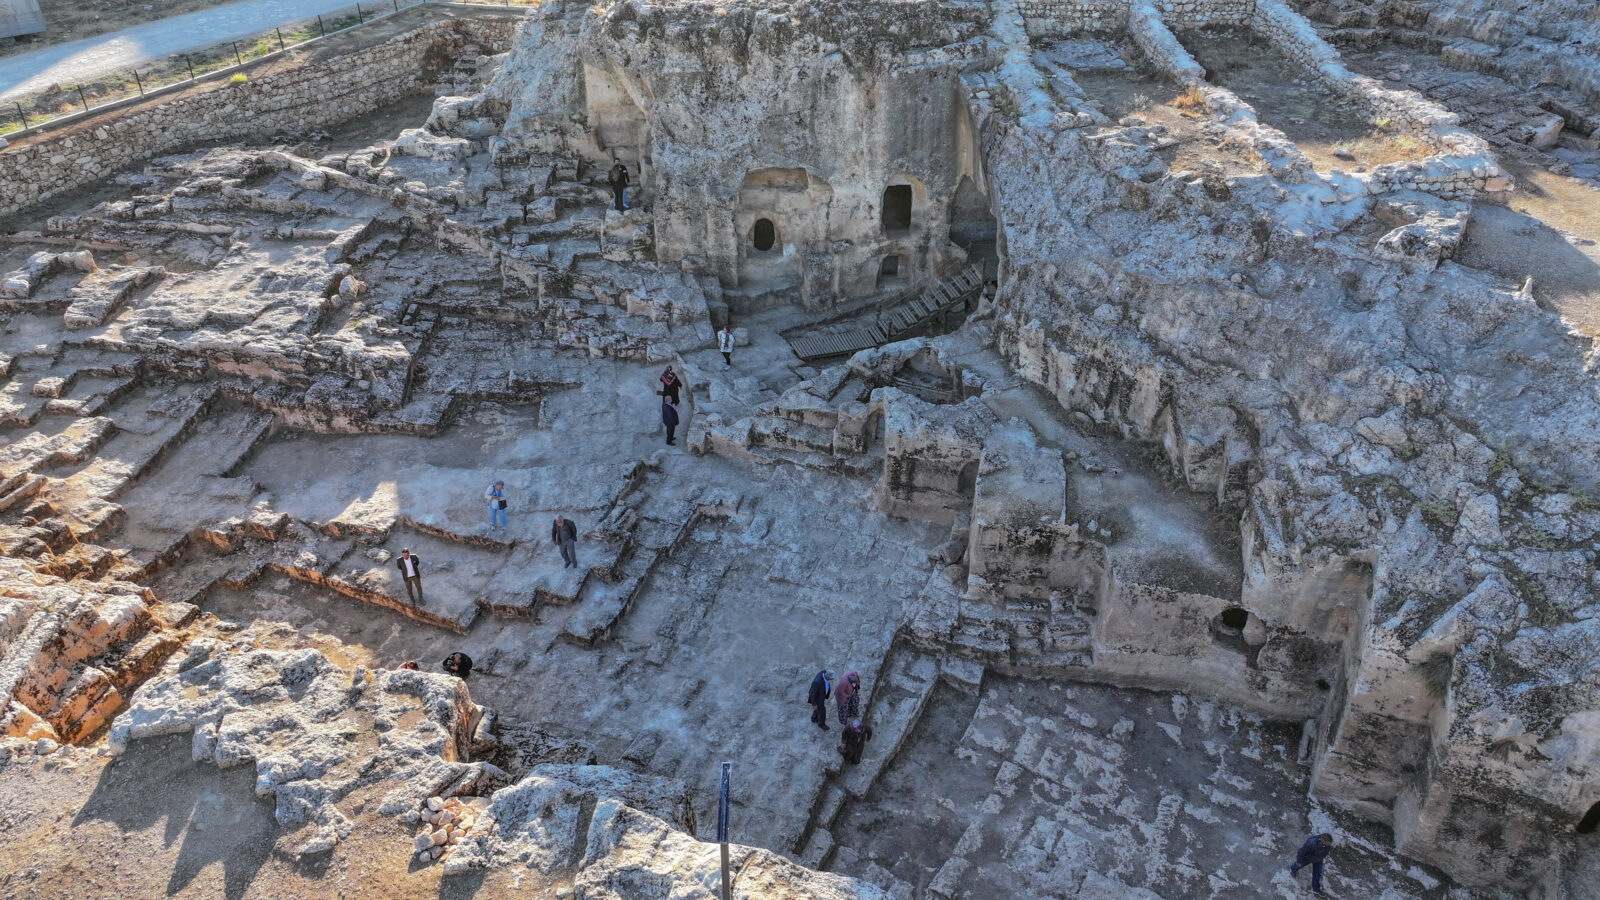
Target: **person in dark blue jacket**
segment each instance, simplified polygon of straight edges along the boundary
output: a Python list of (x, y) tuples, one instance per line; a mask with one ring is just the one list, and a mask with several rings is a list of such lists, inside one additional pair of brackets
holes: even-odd
[(1312, 868), (1312, 892), (1322, 896), (1322, 878), (1324, 865), (1333, 845), (1333, 835), (1324, 833), (1312, 836), (1298, 849), (1296, 860), (1289, 868), (1291, 875), (1308, 866)]
[(671, 445), (675, 444), (675, 431), (680, 421), (679, 415), (675, 405), (670, 397), (664, 397), (661, 409), (662, 420), (666, 430), (666, 444)]
[(824, 669), (815, 676), (810, 685), (807, 702), (813, 707), (811, 721), (823, 730), (830, 730), (827, 721), (827, 702), (832, 694), (832, 686), (835, 679), (835, 672), (830, 669)]

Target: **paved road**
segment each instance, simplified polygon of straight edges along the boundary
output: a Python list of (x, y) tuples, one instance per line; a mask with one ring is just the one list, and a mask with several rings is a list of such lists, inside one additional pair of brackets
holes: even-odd
[[(156, 59), (260, 33), (274, 27), (353, 8), (355, 0), (242, 0), (232, 3), (0, 59), (0, 100), (28, 95), (57, 83), (72, 84), (117, 71), (125, 72)], [(389, 0), (362, 2), (363, 9), (392, 8)]]

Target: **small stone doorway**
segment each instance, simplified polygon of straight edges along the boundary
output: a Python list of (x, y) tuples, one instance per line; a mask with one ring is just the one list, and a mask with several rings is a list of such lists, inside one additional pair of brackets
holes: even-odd
[(883, 229), (886, 235), (892, 236), (903, 235), (911, 231), (913, 204), (913, 187), (909, 184), (894, 184), (884, 190), (881, 219)]

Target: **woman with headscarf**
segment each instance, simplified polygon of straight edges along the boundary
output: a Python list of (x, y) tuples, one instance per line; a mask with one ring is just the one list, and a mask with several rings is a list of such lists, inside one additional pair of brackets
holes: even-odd
[(839, 721), (842, 726), (848, 726), (851, 721), (860, 717), (860, 677), (857, 671), (851, 669), (835, 689), (835, 696)]
[(860, 764), (865, 744), (872, 737), (872, 728), (863, 724), (860, 718), (853, 719), (845, 728), (842, 737), (842, 741), (838, 748), (845, 762), (849, 764)]
[(669, 364), (659, 378), (662, 387), (660, 392), (663, 397), (669, 398), (675, 406), (680, 402), (680, 395), (681, 381)]

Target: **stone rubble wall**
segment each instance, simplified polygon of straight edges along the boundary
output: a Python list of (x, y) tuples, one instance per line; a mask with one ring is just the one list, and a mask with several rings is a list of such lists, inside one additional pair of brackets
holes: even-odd
[(221, 82), (214, 89), (140, 107), (0, 151), (0, 215), (7, 215), (110, 175), (128, 165), (188, 146), (332, 126), (397, 100), (428, 85), (430, 59), (451, 47), (465, 44), (498, 45), (510, 39), (514, 18), (457, 19), (424, 25), (381, 44), (240, 83)]
[(1080, 32), (1102, 32), (1121, 31), (1142, 6), (1152, 8), (1166, 22), (1183, 27), (1248, 23), (1256, 11), (1256, 0), (1158, 0), (1152, 3), (1145, 0), (1033, 0), (1019, 4), (1031, 38), (1061, 38)]
[(1130, 36), (1143, 54), (1161, 74), (1181, 84), (1199, 84), (1205, 82), (1205, 70), (1188, 52), (1167, 25), (1165, 20), (1153, 2), (1142, 2), (1134, 5), (1129, 14)]
[(1037, 38), (1058, 38), (1081, 32), (1116, 32), (1126, 27), (1129, 4), (1114, 0), (1032, 0), (1020, 4), (1029, 36)]

